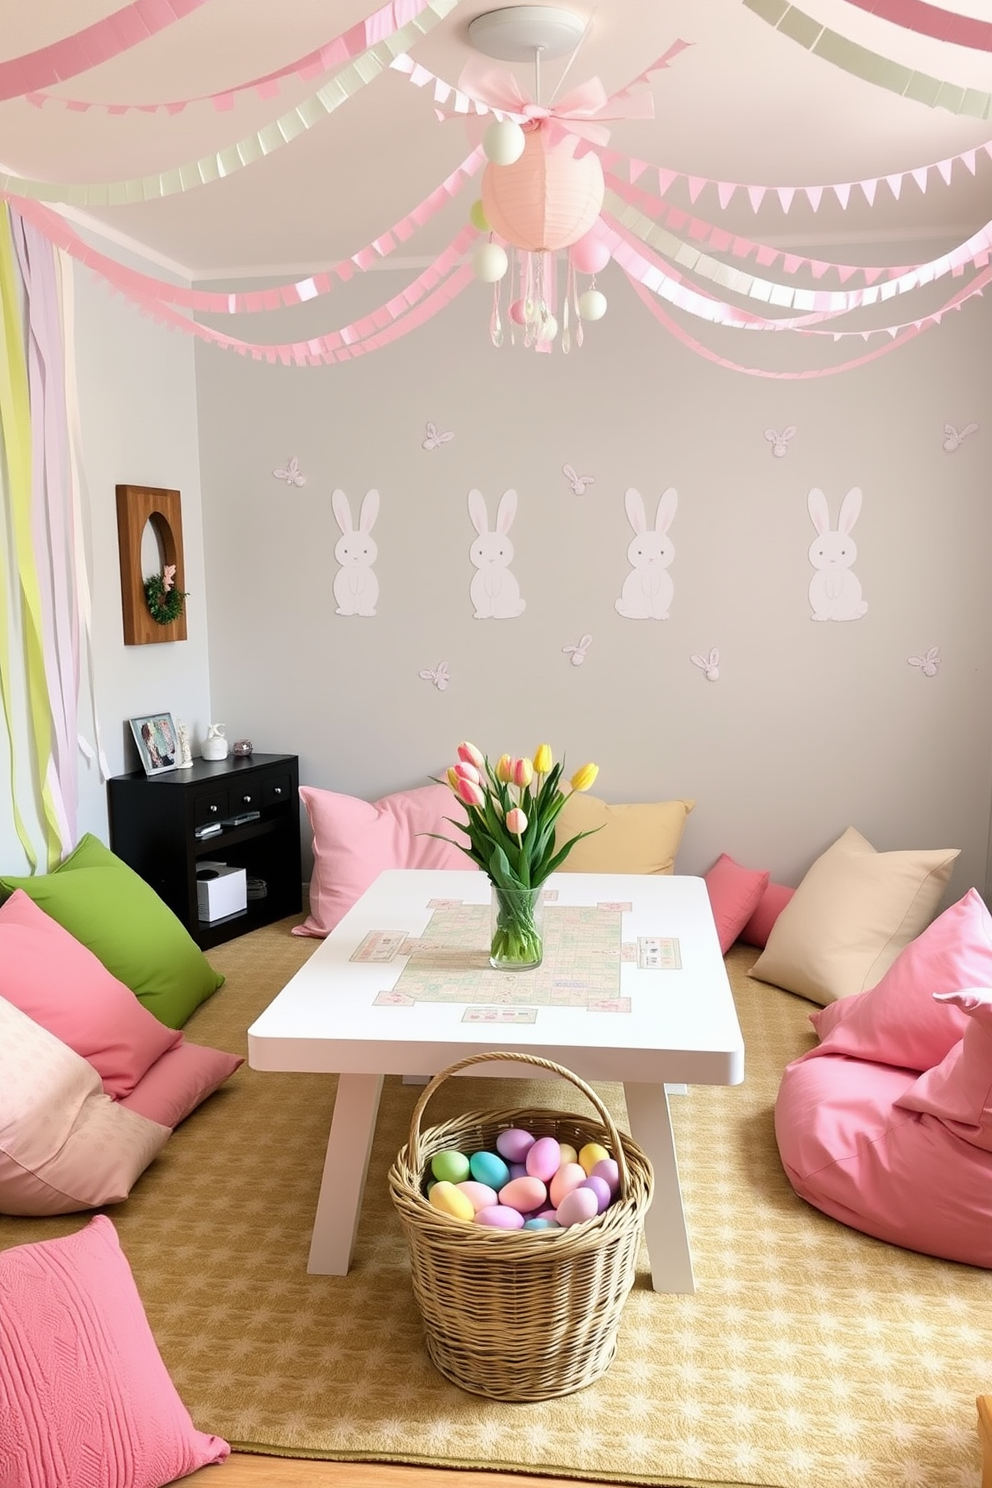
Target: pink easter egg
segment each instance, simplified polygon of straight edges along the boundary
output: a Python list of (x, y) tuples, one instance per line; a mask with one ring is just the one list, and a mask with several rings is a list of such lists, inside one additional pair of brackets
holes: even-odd
[(537, 1139), (526, 1154), (525, 1163), (529, 1175), (541, 1179), (544, 1183), (549, 1183), (556, 1173), (561, 1163), (561, 1149), (559, 1143), (555, 1137), (546, 1136)]
[(479, 1210), (475, 1215), (475, 1223), (487, 1227), (506, 1230), (522, 1229), (524, 1222), (524, 1214), (513, 1208), (497, 1204)]
[(547, 1198), (547, 1191), (545, 1183), (533, 1175), (510, 1180), (499, 1192), (499, 1203), (528, 1215), (545, 1203)]
[(476, 1213), (481, 1209), (494, 1206), (498, 1203), (498, 1195), (495, 1189), (483, 1183), (473, 1180), (465, 1180), (455, 1186), (468, 1197)]
[(555, 1218), (557, 1205), (552, 1204), (547, 1204), (537, 1209), (530, 1217), (539, 1218)]
[(602, 1159), (592, 1167), (589, 1177), (595, 1176), (604, 1179), (610, 1187), (611, 1195), (615, 1197), (619, 1191), (620, 1181), (619, 1168), (615, 1160), (611, 1158)]
[(496, 1143), (497, 1152), (509, 1163), (523, 1163), (527, 1153), (534, 1144), (535, 1139), (531, 1133), (519, 1128), (509, 1128), (497, 1134)]
[(586, 1181), (586, 1175), (584, 1169), (577, 1163), (563, 1163), (551, 1180), (549, 1192), (552, 1203), (557, 1207), (562, 1201), (567, 1193)]
[(565, 1227), (581, 1223), (595, 1217), (598, 1211), (596, 1193), (584, 1186), (579, 1186), (569, 1192), (558, 1207), (556, 1213), (559, 1224)]
[(511, 320), (520, 325), (525, 324), (525, 306), (523, 300), (518, 299), (510, 304), (508, 313)]
[(581, 1186), (586, 1187), (593, 1191), (597, 1199), (598, 1212), (602, 1213), (611, 1203), (612, 1195), (609, 1184), (604, 1178), (596, 1176), (589, 1176)]

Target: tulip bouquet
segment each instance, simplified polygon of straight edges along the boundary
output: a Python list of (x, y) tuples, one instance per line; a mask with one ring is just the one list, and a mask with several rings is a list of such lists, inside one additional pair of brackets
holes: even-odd
[(494, 766), (472, 743), (464, 742), (457, 747), (458, 763), (447, 769), (446, 782), (466, 809), (467, 824), (456, 823), (469, 838), (469, 845), (457, 844), (489, 877), (494, 891), (494, 922), (490, 958), (493, 965), (521, 968), (541, 963), (542, 941), (536, 916), (542, 883), (562, 864), (577, 841), (592, 833), (583, 831), (556, 847), (555, 825), (568, 794), (589, 789), (598, 775), (598, 765), (586, 764), (571, 777), (569, 791), (562, 788), (563, 762), (554, 763), (550, 746), (542, 743), (532, 759), (501, 755)]

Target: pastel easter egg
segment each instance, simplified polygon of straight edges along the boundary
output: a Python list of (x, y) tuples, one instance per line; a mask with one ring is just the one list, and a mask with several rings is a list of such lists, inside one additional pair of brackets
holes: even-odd
[(470, 1172), (473, 1179), (498, 1191), (510, 1178), (509, 1166), (502, 1157), (495, 1153), (481, 1150), (470, 1157)]
[(615, 1159), (605, 1158), (597, 1162), (593, 1167), (589, 1175), (602, 1178), (607, 1182), (614, 1197), (618, 1194), (620, 1183), (619, 1169)]
[(551, 1180), (549, 1191), (551, 1202), (557, 1207), (562, 1201), (566, 1194), (586, 1181), (586, 1174), (583, 1168), (577, 1163), (566, 1163), (561, 1166)]
[(561, 1160), (561, 1152), (560, 1145), (555, 1137), (546, 1136), (537, 1139), (526, 1154), (525, 1163), (528, 1174), (541, 1180), (546, 1183), (550, 1182), (559, 1168)]
[(556, 1205), (548, 1203), (534, 1211), (531, 1217), (536, 1218), (554, 1218), (556, 1213)]
[(483, 1208), (495, 1206), (498, 1202), (498, 1194), (494, 1188), (484, 1183), (471, 1180), (466, 1180), (455, 1186), (468, 1197), (476, 1213)]
[(441, 1150), (431, 1158), (431, 1169), (436, 1179), (456, 1184), (470, 1178), (470, 1162), (466, 1155), (456, 1150)]
[(513, 1162), (508, 1165), (509, 1178), (513, 1179), (528, 1176), (526, 1165), (522, 1162)]
[(535, 1139), (531, 1133), (519, 1128), (509, 1128), (499, 1133), (496, 1140), (496, 1150), (509, 1163), (522, 1163), (529, 1149), (534, 1143)]
[(589, 1142), (584, 1145), (578, 1155), (578, 1160), (588, 1176), (592, 1172), (598, 1162), (609, 1159), (609, 1151), (598, 1142)]
[(586, 1187), (593, 1191), (597, 1199), (598, 1212), (602, 1213), (610, 1204), (613, 1196), (609, 1185), (605, 1179), (591, 1174), (581, 1186)]
[(429, 1204), (441, 1212), (459, 1220), (472, 1221), (475, 1217), (475, 1210), (468, 1196), (453, 1184), (445, 1180), (439, 1180), (434, 1185), (429, 1196)]
[(527, 1176), (510, 1180), (499, 1192), (499, 1203), (527, 1215), (540, 1207), (547, 1200), (547, 1189), (543, 1181), (533, 1176)]
[(560, 1165), (568, 1163), (574, 1163), (578, 1161), (578, 1154), (576, 1150), (572, 1145), (565, 1143), (560, 1143), (560, 1150), (561, 1154)]
[(554, 1218), (550, 1217), (535, 1216), (523, 1220), (523, 1228), (527, 1230), (538, 1230), (559, 1229), (561, 1227)]
[(480, 1209), (475, 1215), (475, 1223), (487, 1227), (506, 1230), (522, 1229), (524, 1225), (524, 1215), (516, 1209), (500, 1204)]
[(556, 1214), (559, 1224), (566, 1227), (584, 1222), (596, 1216), (597, 1212), (597, 1197), (593, 1191), (585, 1187), (577, 1187), (567, 1194), (557, 1209)]

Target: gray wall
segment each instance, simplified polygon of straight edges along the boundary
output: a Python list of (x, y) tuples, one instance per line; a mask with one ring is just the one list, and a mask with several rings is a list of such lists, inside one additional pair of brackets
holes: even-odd
[[(547, 357), (488, 344), (488, 291), (477, 285), (409, 338), (343, 366), (275, 367), (198, 345), (196, 357), (213, 716), (261, 749), (299, 752), (303, 782), (373, 798), (437, 774), (465, 736), (489, 752), (530, 752), (545, 738), (575, 766), (592, 757), (602, 766), (595, 793), (615, 802), (675, 796), (695, 797), (678, 868), (702, 873), (722, 850), (789, 883), (850, 823), (881, 848), (954, 845), (962, 850), (949, 895), (985, 884), (992, 764), (988, 464), (992, 414), (983, 352), (992, 331), (989, 304), (978, 300), (906, 346), (846, 374), (800, 381), (745, 376), (704, 361), (664, 334), (612, 269), (600, 280), (612, 303), (581, 352)], [(834, 522), (847, 489), (863, 489), (856, 567), (870, 609), (858, 622), (817, 624), (810, 619), (807, 492), (816, 485), (826, 492)], [(613, 606), (628, 572), (624, 490), (638, 488), (650, 512), (666, 486), (678, 489), (671, 619), (624, 620)], [(512, 565), (527, 607), (517, 620), (473, 619), (467, 492), (480, 487), (492, 512), (505, 488), (519, 492)], [(368, 488), (379, 489), (377, 614), (372, 619), (335, 614), (335, 486), (357, 507)], [(774, 369), (865, 353), (863, 342), (811, 344), (795, 337), (702, 332), (725, 357)], [(349, 318), (355, 304), (336, 295), (278, 317), (253, 317), (244, 333), (273, 341), (327, 330)], [(388, 298), (400, 281), (381, 272), (360, 285), (361, 307)], [(943, 450), (944, 424), (981, 425), (952, 455)], [(763, 431), (797, 426), (786, 457), (775, 458)], [(720, 679), (711, 683), (690, 656), (720, 649)], [(934, 677), (908, 661), (937, 645), (942, 662)], [(417, 674), (442, 660), (451, 674), (443, 692)], [(300, 487), (273, 477), (293, 455), (307, 479)], [(422, 448), (428, 420), (455, 437), (432, 451)], [(595, 481), (577, 496), (561, 471), (566, 462)], [(593, 640), (580, 667), (562, 651), (588, 632)]]

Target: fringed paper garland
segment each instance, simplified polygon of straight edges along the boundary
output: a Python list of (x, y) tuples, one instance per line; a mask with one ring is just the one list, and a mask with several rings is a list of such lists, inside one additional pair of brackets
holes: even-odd
[(929, 4), (922, 0), (847, 0), (848, 3), (879, 18), (920, 35), (976, 50), (992, 51), (992, 23), (978, 18), (949, 11)]

